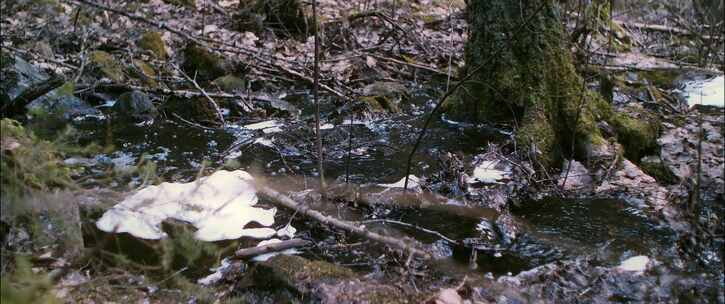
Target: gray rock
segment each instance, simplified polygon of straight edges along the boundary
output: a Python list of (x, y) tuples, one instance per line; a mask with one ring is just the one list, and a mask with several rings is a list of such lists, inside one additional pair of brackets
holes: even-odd
[(9, 56), (2, 54), (2, 72), (3, 76), (0, 82), (0, 94), (5, 96), (11, 100), (16, 98), (29, 88), (42, 83), (49, 79), (48, 75), (36, 67), (19, 57)]
[(70, 121), (75, 120), (97, 119), (101, 120), (105, 118), (102, 112), (91, 106), (86, 102), (73, 95), (73, 91), (74, 87), (72, 83), (67, 83), (62, 86), (53, 90), (42, 96), (34, 100), (26, 106), (30, 115), (36, 118), (53, 118)]
[(155, 118), (158, 113), (157, 109), (146, 94), (135, 89), (134, 91), (123, 93), (119, 98), (112, 108), (117, 114), (123, 118), (129, 118), (138, 121), (146, 121)]

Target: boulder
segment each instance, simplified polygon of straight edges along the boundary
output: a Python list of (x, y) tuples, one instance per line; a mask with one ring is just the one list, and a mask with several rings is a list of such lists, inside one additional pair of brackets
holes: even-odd
[(136, 121), (147, 121), (153, 119), (158, 113), (158, 112), (155, 106), (151, 101), (148, 95), (138, 90), (124, 93), (119, 97), (118, 101), (114, 104), (113, 109), (121, 118), (129, 118)]
[(36, 99), (26, 106), (30, 115), (36, 118), (51, 118), (68, 121), (79, 120), (84, 120), (89, 118), (98, 119), (104, 119), (103, 113), (97, 109), (91, 106), (86, 102), (73, 95), (74, 89), (74, 83), (68, 82), (61, 86)]

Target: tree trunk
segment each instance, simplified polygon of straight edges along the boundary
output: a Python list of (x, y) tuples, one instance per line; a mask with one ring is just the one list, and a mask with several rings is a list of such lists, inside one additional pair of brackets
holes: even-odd
[(465, 85), (453, 102), (451, 112), (454, 117), (471, 121), (479, 121), (511, 123), (517, 128), (516, 138), (519, 147), (527, 151), (546, 167), (558, 166), (563, 158), (584, 158), (593, 146), (607, 143), (597, 126), (597, 121), (605, 121), (619, 131), (619, 137), (632, 141), (629, 137), (648, 138), (648, 143), (653, 144), (656, 130), (645, 124), (615, 113), (610, 105), (597, 94), (588, 90), (582, 78), (575, 70), (569, 44), (560, 20), (561, 12), (552, 0), (471, 0), (468, 4), (468, 16), (471, 33), (465, 52), (467, 71), (475, 71), (471, 81)]

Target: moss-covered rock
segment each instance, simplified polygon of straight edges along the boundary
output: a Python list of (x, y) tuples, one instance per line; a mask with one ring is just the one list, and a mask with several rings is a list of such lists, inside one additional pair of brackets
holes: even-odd
[(155, 31), (149, 31), (144, 33), (137, 43), (139, 47), (150, 52), (155, 55), (157, 59), (165, 60), (168, 55), (167, 48), (165, 43), (161, 36), (161, 34)]
[(123, 67), (119, 63), (117, 59), (112, 55), (104, 51), (94, 51), (90, 53), (89, 58), (93, 68), (100, 72), (102, 77), (106, 77), (115, 82), (122, 82), (124, 78)]
[(255, 268), (254, 277), (257, 284), (268, 287), (284, 286), (301, 294), (307, 293), (311, 291), (313, 286), (326, 282), (329, 283), (345, 279), (352, 279), (355, 275), (350, 269), (322, 261), (311, 261), (301, 257), (286, 255), (278, 255), (267, 261), (261, 263)]
[(409, 98), (408, 89), (402, 84), (394, 82), (376, 82), (366, 86), (363, 90), (363, 95), (361, 98), (362, 101), (370, 105), (372, 110), (376, 112), (381, 112), (385, 111), (390, 112), (401, 112), (399, 107), (402, 100)]
[(201, 96), (189, 98), (171, 97), (164, 103), (163, 110), (167, 113), (169, 117), (173, 117), (174, 114), (186, 120), (198, 123), (205, 126), (215, 127), (220, 125), (218, 114), (206, 98)]
[(156, 81), (157, 75), (155, 69), (149, 64), (141, 60), (135, 59), (134, 58), (133, 63), (132, 75), (137, 78), (143, 83), (149, 86), (154, 87), (158, 87), (158, 82)]
[(246, 87), (246, 82), (243, 80), (233, 75), (226, 75), (215, 79), (212, 83), (217, 86), (223, 91), (228, 92), (234, 92), (243, 91)]
[(225, 75), (224, 62), (221, 57), (193, 43), (189, 43), (183, 50), (184, 62), (182, 67), (185, 72), (192, 77), (196, 76), (196, 79), (202, 81), (209, 81)]

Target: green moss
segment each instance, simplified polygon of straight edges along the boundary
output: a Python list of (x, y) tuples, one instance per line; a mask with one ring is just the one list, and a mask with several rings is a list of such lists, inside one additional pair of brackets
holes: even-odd
[(0, 161), (0, 168), (3, 173), (0, 177), (0, 185), (2, 185), (2, 194), (4, 198), (16, 198), (27, 194), (32, 190), (48, 191), (55, 188), (62, 188), (74, 185), (70, 177), (70, 169), (62, 164), (63, 155), (54, 143), (38, 139), (33, 133), (26, 130), (16, 121), (5, 118), (0, 123), (1, 132), (0, 139), (2, 143), (2, 161)]
[(32, 273), (31, 265), (26, 259), (18, 257), (16, 260), (14, 272), (10, 275), (3, 275), (0, 285), (0, 301), (4, 304), (20, 304), (31, 303), (46, 304), (61, 303), (61, 301), (54, 296), (52, 283), (47, 275)]
[(104, 76), (110, 79), (115, 82), (121, 82), (124, 77), (123, 71), (121, 66), (115, 58), (110, 54), (106, 52), (102, 51), (94, 51), (90, 53), (90, 61), (102, 74)]
[(657, 156), (649, 156), (641, 159), (639, 163), (639, 167), (646, 173), (654, 178), (659, 182), (663, 184), (674, 184), (678, 182), (678, 178), (662, 163), (661, 159)]
[(655, 117), (642, 111), (639, 118), (630, 118), (627, 114), (619, 113), (613, 116), (610, 122), (617, 132), (617, 141), (622, 144), (625, 150), (624, 154), (628, 159), (636, 161), (649, 152), (658, 145), (656, 141), (659, 132), (660, 120)]
[(232, 92), (241, 91), (246, 88), (246, 82), (239, 78), (232, 75), (226, 75), (213, 80), (213, 84), (217, 86), (222, 90), (226, 92)]
[(157, 76), (156, 72), (152, 66), (142, 60), (134, 59), (133, 64), (135, 68), (133, 71), (133, 75), (141, 80), (143, 83), (152, 87), (157, 87), (158, 85), (156, 80)]
[(167, 271), (197, 264), (201, 259), (215, 256), (218, 249), (213, 243), (200, 241), (195, 238), (193, 233), (188, 230), (185, 226), (181, 226), (175, 235), (163, 241), (163, 266)]
[(225, 71), (223, 67), (223, 62), (222, 58), (195, 44), (189, 43), (183, 51), (184, 58), (184, 62), (182, 67), (186, 73), (192, 77), (196, 76), (198, 80), (205, 81), (209, 81), (225, 75)]
[(267, 261), (263, 262), (257, 267), (256, 278), (271, 286), (275, 286), (281, 284), (287, 287), (300, 292), (306, 292), (308, 284), (326, 281), (335, 281), (345, 279), (354, 278), (354, 273), (350, 269), (322, 261), (310, 261), (302, 257), (286, 255), (278, 255)]
[(149, 31), (144, 34), (138, 42), (138, 46), (143, 49), (149, 51), (156, 56), (157, 59), (165, 60), (168, 56), (166, 44), (162, 38), (160, 33), (153, 31)]

